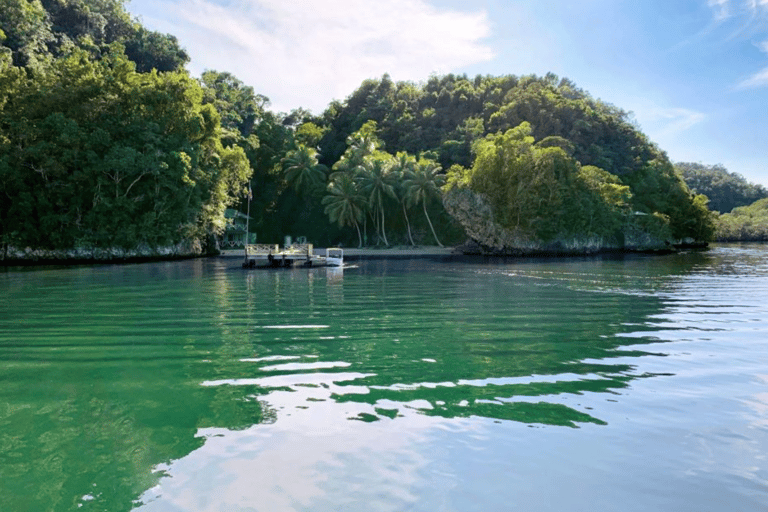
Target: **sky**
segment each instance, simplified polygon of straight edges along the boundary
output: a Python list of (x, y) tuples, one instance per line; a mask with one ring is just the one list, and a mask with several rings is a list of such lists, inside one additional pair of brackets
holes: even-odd
[(472, 0), (212, 0), (129, 0), (126, 8), (148, 28), (176, 36), (192, 58), (188, 68), (195, 77), (205, 70), (227, 71), (269, 99), (272, 111), (285, 112), (301, 107), (320, 115), (332, 100), (345, 100), (364, 80), (388, 73), (394, 81), (424, 82), (433, 74), (543, 75), (549, 72), (568, 78), (595, 97), (632, 113), (641, 130), (675, 161), (720, 164), (753, 182), (768, 186), (768, 0)]

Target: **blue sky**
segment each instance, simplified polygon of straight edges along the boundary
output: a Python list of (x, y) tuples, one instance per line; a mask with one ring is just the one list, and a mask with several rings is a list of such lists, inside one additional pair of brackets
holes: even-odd
[(473, 0), (252, 0), (131, 0), (126, 7), (149, 28), (176, 35), (192, 58), (189, 69), (195, 76), (207, 68), (230, 72), (271, 100), (271, 109), (283, 112), (300, 106), (320, 114), (332, 99), (344, 100), (364, 79), (389, 74), (395, 80), (425, 81), (433, 73), (542, 75), (550, 71), (569, 79), (598, 98), (632, 112), (641, 129), (676, 161), (719, 163), (755, 182), (768, 186), (768, 0)]

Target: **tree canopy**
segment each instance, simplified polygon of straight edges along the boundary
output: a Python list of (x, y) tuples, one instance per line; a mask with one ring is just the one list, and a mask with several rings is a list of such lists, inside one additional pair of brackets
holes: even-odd
[(629, 202), (632, 195), (628, 186), (622, 184), (618, 177), (594, 166), (583, 166), (560, 147), (536, 144), (529, 123), (523, 122), (519, 126), (497, 135), (490, 135), (477, 143), (475, 149), (477, 156), (471, 169), (454, 166), (450, 174), (451, 186), (465, 186), (486, 196), (490, 201), (496, 213), (495, 217), (504, 227), (528, 236), (536, 236), (545, 240), (560, 236), (578, 235), (612, 237), (622, 225), (629, 210)]
[(179, 57), (172, 64), (156, 66), (126, 54), (126, 47), (138, 33), (149, 34), (126, 14), (122, 2), (114, 0), (2, 0), (0, 19), (0, 191), (0, 242), (6, 247), (42, 249), (158, 247), (201, 238), (223, 229), (225, 208), (237, 200), (251, 172), (243, 148), (223, 141), (220, 116), (213, 106), (204, 103), (204, 90), (183, 68), (186, 58), (171, 36), (164, 42)]
[(160, 71), (180, 71), (190, 59), (174, 36), (148, 30), (132, 18), (126, 10), (124, 0), (0, 0), (0, 32), (5, 38), (0, 37), (0, 44), (11, 52), (14, 65), (19, 66), (35, 67), (39, 61), (66, 55), (74, 46), (88, 51), (96, 58), (103, 52), (110, 53), (109, 46), (116, 42), (125, 46), (126, 54), (135, 64), (139, 72), (147, 72), (153, 69)]
[[(223, 208), (251, 195), (238, 206), (251, 214), (249, 229), (267, 243), (287, 235), (311, 237), (316, 244), (364, 242), (371, 231), (373, 244), (463, 243), (464, 231), (443, 207), (444, 185), (468, 187), (487, 196), (505, 226), (544, 239), (566, 234), (614, 237), (620, 226), (633, 218), (652, 218), (658, 231), (673, 239), (709, 239), (714, 228), (704, 192), (720, 207), (712, 180), (687, 186), (669, 158), (638, 129), (629, 113), (592, 97), (569, 80), (554, 75), (498, 76), (434, 75), (423, 83), (395, 82), (387, 75), (365, 81), (345, 101), (334, 101), (318, 116), (298, 107), (289, 113), (270, 112), (268, 99), (226, 71), (208, 70), (196, 81), (183, 69), (189, 58), (174, 36), (149, 31), (127, 13), (124, 0), (0, 0), (0, 183), (6, 198), (0, 207), (2, 244), (34, 247), (158, 245), (217, 232), (224, 222)], [(755, 191), (742, 188), (744, 198)]]
[(721, 216), (718, 223), (717, 239), (720, 241), (768, 241), (768, 198), (763, 198), (747, 206), (736, 207), (732, 211)]
[(713, 233), (713, 220), (706, 207), (706, 198), (692, 194), (663, 152), (638, 130), (629, 113), (594, 98), (567, 79), (554, 76), (478, 76), (473, 79), (452, 75), (432, 76), (426, 83), (394, 82), (386, 75), (377, 80), (367, 80), (344, 102), (333, 102), (320, 118), (327, 130), (320, 142), (321, 161), (329, 165), (349, 159), (350, 135), (375, 121), (378, 146), (392, 154), (399, 152), (433, 158), (444, 170), (457, 166), (465, 170), (452, 176), (453, 183), (461, 182), (488, 195), (506, 225), (545, 238), (558, 233), (610, 233), (631, 213), (654, 215), (670, 238), (708, 239)]
[(768, 189), (760, 185), (750, 183), (740, 174), (728, 171), (725, 167), (719, 164), (713, 165), (706, 165), (699, 163), (677, 162), (675, 166), (691, 190), (698, 194), (705, 194), (709, 199), (709, 206), (712, 210), (722, 213), (727, 213), (737, 207), (749, 205), (758, 200), (768, 197)]

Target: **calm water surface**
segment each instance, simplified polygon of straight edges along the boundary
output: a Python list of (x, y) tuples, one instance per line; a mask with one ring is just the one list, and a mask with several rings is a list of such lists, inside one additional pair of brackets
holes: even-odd
[(208, 260), (135, 265), (0, 271), (0, 511), (338, 511), (648, 511), (767, 511), (768, 499), (768, 245), (737, 245), (678, 255), (608, 259), (431, 262), (423, 260), (360, 262), (356, 268), (242, 271), (235, 262)]

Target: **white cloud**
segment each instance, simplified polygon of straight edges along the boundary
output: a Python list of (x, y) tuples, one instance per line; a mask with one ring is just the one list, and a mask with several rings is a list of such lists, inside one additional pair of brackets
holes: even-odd
[[(764, 87), (768, 86), (768, 66), (748, 78), (737, 84), (737, 89), (748, 89)], [(756, 46), (763, 52), (768, 53), (768, 41), (764, 41), (760, 43), (756, 43)], [(762, 0), (764, 1), (768, 3), (768, 0)]]
[(753, 25), (765, 20), (768, 15), (768, 0), (707, 0), (707, 5), (712, 9), (715, 23), (721, 23), (731, 18), (735, 19), (740, 24)]
[(768, 0), (707, 0), (707, 4), (712, 10), (716, 21), (721, 21), (731, 17), (741, 11), (745, 11), (753, 15), (765, 14), (768, 9)]
[[(732, 30), (728, 39), (750, 40), (758, 34), (763, 36), (768, 25), (768, 0), (707, 0), (708, 5), (713, 11), (715, 25), (729, 26)], [(748, 89), (768, 86), (768, 68), (764, 68), (735, 85), (737, 89)], [(755, 44), (762, 51), (768, 53), (768, 40)]]
[(706, 114), (695, 110), (678, 107), (663, 107), (643, 100), (639, 100), (632, 106), (636, 109), (638, 121), (650, 138), (665, 147), (667, 143), (702, 122), (707, 118)]
[(189, 68), (196, 74), (206, 69), (228, 71), (270, 98), (274, 109), (286, 111), (299, 106), (321, 112), (332, 99), (344, 99), (366, 78), (375, 78), (387, 73), (395, 80), (423, 80), (432, 72), (443, 73), (493, 58), (493, 52), (483, 41), (490, 33), (490, 24), (486, 12), (466, 12), (439, 10), (422, 0), (392, 0), (385, 2), (362, 0), (233, 0), (222, 6), (214, 0), (174, 1), (152, 5), (154, 13), (145, 23), (174, 33), (193, 58)]
[(713, 9), (714, 15), (716, 21), (721, 21), (726, 19), (731, 16), (731, 9), (730, 0), (707, 0), (708, 6)]
[(685, 131), (702, 122), (707, 117), (704, 113), (684, 108), (658, 108), (651, 111), (650, 116), (656, 118), (658, 122), (664, 126), (660, 131), (660, 135), (665, 138), (674, 136)]
[(768, 9), (768, 0), (747, 0), (747, 5), (753, 12), (758, 11), (761, 9)]
[(741, 82), (737, 86), (738, 89), (748, 89), (764, 87), (768, 86), (768, 67), (764, 68), (764, 69)]

